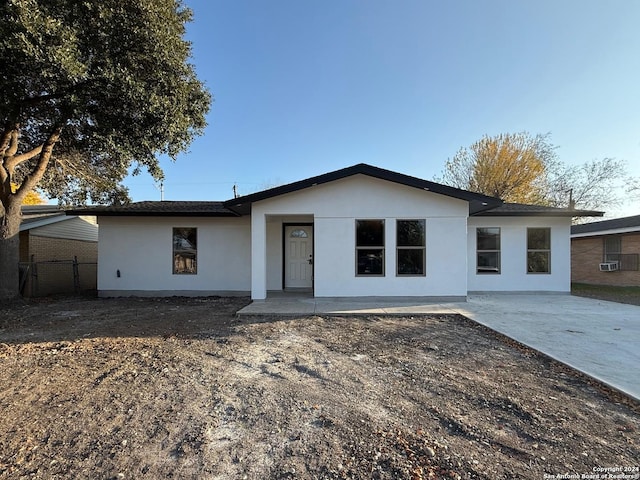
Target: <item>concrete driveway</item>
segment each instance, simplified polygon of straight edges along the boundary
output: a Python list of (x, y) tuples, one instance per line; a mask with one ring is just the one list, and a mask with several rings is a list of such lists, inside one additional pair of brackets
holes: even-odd
[(566, 294), (488, 294), (484, 295), (470, 295), (467, 302), (453, 303), (438, 303), (417, 298), (382, 298), (374, 297), (329, 299), (294, 295), (275, 296), (264, 301), (254, 302), (237, 313), (241, 315), (416, 315), (440, 313), (458, 313), (548, 355), (640, 400), (640, 307), (573, 296)]

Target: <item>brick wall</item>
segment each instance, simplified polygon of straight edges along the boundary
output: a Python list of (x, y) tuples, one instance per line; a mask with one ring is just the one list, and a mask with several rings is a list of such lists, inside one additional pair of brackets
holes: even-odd
[(73, 266), (70, 261), (77, 257), (79, 265), (78, 270), (81, 290), (95, 290), (97, 286), (97, 242), (93, 242), (37, 236), (31, 235), (28, 242), (30, 259), (32, 254), (35, 262), (60, 262), (58, 263), (37, 263), (37, 278), (31, 276), (25, 292), (28, 295), (44, 296), (59, 293), (74, 293), (74, 275)]
[[(603, 236), (589, 237), (573, 238), (571, 241), (571, 278), (572, 282), (604, 285), (627, 286), (640, 286), (640, 271), (626, 271), (604, 272), (599, 272), (599, 265), (602, 261), (603, 253)], [(626, 234), (622, 236), (622, 253), (640, 253), (640, 233), (635, 233), (631, 234)]]
[(70, 260), (77, 256), (79, 262), (97, 262), (97, 242), (91, 242), (76, 240), (53, 238), (31, 235), (29, 241), (29, 255), (35, 255), (35, 261)]
[(19, 262), (29, 262), (29, 231), (23, 231), (19, 233)]

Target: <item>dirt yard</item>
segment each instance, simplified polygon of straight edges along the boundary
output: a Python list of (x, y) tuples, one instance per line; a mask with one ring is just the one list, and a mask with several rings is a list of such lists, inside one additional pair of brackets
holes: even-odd
[(461, 317), (355, 318), (236, 319), (233, 314), (247, 299), (130, 299), (108, 300), (67, 298), (26, 303), (0, 308), (0, 478), (119, 479), (405, 479), (450, 478), (471, 479), (558, 478), (569, 473), (607, 479), (606, 468), (619, 468), (620, 478), (637, 478), (640, 455), (640, 405), (554, 362)]

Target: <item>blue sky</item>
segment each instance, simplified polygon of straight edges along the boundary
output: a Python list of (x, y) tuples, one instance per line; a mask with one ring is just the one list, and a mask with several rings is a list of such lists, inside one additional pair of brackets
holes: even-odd
[[(223, 200), (231, 198), (234, 182), (241, 195), (363, 162), (426, 179), (439, 175), (447, 159), (486, 134), (527, 131), (533, 134), (550, 132), (561, 161), (572, 165), (609, 156), (626, 160), (631, 174), (640, 177), (640, 2), (629, 0), (418, 1), (340, 0), (311, 1), (291, 0), (229, 1), (185, 0), (194, 13), (194, 20), (188, 27), (197, 72), (214, 96), (207, 130), (175, 164), (165, 160), (165, 200)], [(129, 178), (126, 183), (134, 201), (160, 199), (160, 192), (147, 174)], [(608, 216), (637, 214), (640, 209), (629, 202), (608, 212)]]

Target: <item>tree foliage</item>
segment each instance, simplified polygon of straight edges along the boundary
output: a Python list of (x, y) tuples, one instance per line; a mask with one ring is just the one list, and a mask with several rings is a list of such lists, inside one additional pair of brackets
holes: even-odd
[(568, 207), (570, 197), (578, 208), (595, 210), (609, 208), (620, 202), (616, 190), (616, 183), (625, 177), (625, 161), (609, 158), (589, 161), (581, 165), (566, 165), (558, 160), (555, 146), (550, 143), (550, 134), (532, 136), (526, 132), (512, 134), (501, 134), (493, 137), (485, 136), (468, 148), (463, 148), (451, 159), (446, 162), (442, 178), (437, 179), (449, 185), (501, 198), (507, 202), (545, 205), (559, 207)]
[[(120, 184), (132, 167), (135, 172), (145, 167), (156, 180), (163, 178), (158, 158), (164, 154), (175, 159), (206, 126), (205, 117), (211, 98), (189, 61), (191, 46), (184, 38), (185, 24), (192, 16), (180, 0), (92, 1), (62, 0), (7, 0), (0, 5), (0, 56), (3, 60), (0, 71), (0, 197), (2, 220), (0, 243), (16, 234), (19, 223), (19, 206), (28, 192), (36, 186), (67, 203), (127, 201), (127, 192)], [(7, 247), (0, 245), (0, 264), (7, 253)], [(11, 188), (11, 182), (21, 185), (14, 193)]]
[(555, 159), (555, 147), (548, 142), (549, 135), (537, 135), (533, 137), (525, 132), (501, 134), (494, 137), (485, 136), (467, 148), (460, 149), (453, 158), (447, 160), (441, 181), (452, 186), (500, 198), (508, 202), (525, 203), (539, 203), (544, 201), (544, 188), (547, 168)]
[[(22, 201), (22, 205), (41, 205), (47, 203), (37, 191), (33, 190), (33, 191), (28, 192), (25, 196)], [(20, 186), (12, 183), (12, 186), (14, 193)]]

